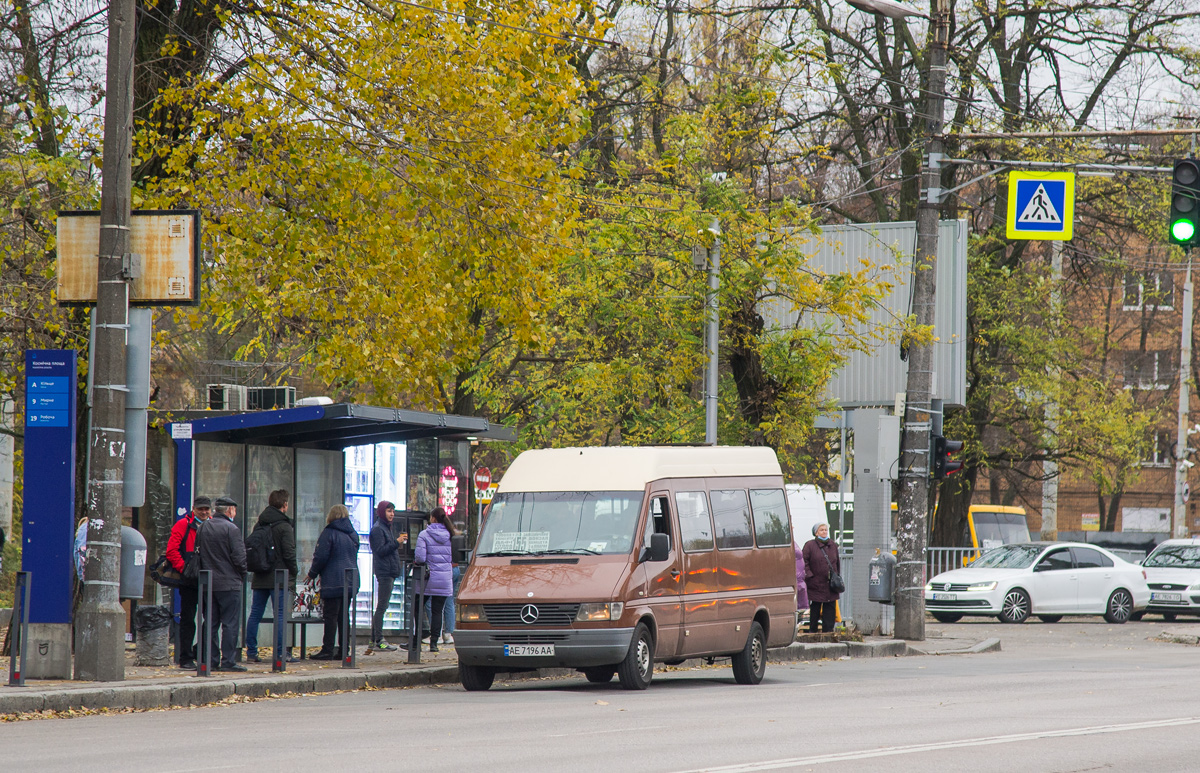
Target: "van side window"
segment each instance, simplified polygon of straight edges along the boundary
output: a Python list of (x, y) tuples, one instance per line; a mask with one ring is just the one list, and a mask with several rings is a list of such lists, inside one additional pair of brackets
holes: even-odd
[(680, 538), (683, 549), (688, 552), (695, 552), (713, 549), (713, 537), (712, 524), (709, 516), (706, 492), (697, 490), (696, 492), (676, 492), (675, 496), (681, 532)]
[(669, 513), (669, 498), (665, 496), (656, 496), (651, 499), (650, 510), (644, 532), (643, 547), (650, 547), (651, 536), (656, 533), (671, 535)]
[(789, 545), (792, 541), (789, 518), (785, 503), (785, 492), (780, 489), (759, 489), (749, 491), (757, 543), (759, 548)]
[(734, 549), (754, 547), (751, 531), (750, 512), (745, 491), (740, 489), (734, 490), (714, 490), (709, 493), (711, 497), (715, 539), (718, 549)]

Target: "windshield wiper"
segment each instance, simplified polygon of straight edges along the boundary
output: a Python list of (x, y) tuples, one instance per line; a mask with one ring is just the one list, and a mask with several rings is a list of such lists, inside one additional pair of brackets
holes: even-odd
[(587, 548), (581, 548), (557, 549), (551, 549), (540, 551), (536, 551), (533, 555), (568, 554), (586, 554), (599, 555), (600, 551)]
[(494, 557), (533, 555), (536, 554), (529, 551), (509, 550), (500, 550), (502, 551), (497, 551), (481, 553), (477, 554), (481, 557)]

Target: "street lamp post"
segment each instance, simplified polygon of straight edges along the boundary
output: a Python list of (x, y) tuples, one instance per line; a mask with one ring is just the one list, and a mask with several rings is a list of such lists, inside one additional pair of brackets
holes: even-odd
[[(909, 344), (902, 454), (900, 463), (895, 604), (895, 637), (919, 642), (925, 638), (925, 616), (924, 593), (928, 531), (929, 452), (933, 377), (933, 345), (920, 335)], [(948, 13), (944, 0), (931, 0), (930, 37), (923, 101), (925, 116), (925, 161), (922, 174), (922, 195), (918, 207), (913, 268), (912, 306), (915, 324), (921, 329), (931, 329), (934, 322), (939, 215), (942, 193), (940, 185), (943, 151), (942, 128), (944, 110), (948, 30)], [(909, 16), (925, 16), (901, 0), (847, 0), (852, 6), (900, 21)]]

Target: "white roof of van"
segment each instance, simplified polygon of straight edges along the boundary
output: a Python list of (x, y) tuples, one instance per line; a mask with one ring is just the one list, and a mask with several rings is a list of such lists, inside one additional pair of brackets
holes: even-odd
[(501, 479), (497, 492), (606, 491), (641, 491), (649, 481), (675, 477), (748, 476), (781, 476), (782, 472), (774, 451), (765, 447), (631, 447), (612, 446), (604, 447), (526, 450), (516, 458)]

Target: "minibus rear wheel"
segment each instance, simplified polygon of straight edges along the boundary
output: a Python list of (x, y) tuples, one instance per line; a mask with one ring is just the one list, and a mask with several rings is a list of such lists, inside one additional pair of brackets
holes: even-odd
[(767, 654), (765, 635), (761, 626), (757, 621), (751, 624), (748, 640), (743, 650), (732, 656), (732, 665), (735, 679), (738, 684), (751, 685), (759, 684), (762, 680), (765, 673)]
[(650, 684), (653, 674), (653, 665), (654, 643), (653, 638), (647, 626), (643, 623), (638, 623), (633, 636), (630, 647), (625, 658), (618, 666), (617, 673), (621, 686), (628, 690), (644, 690)]
[(467, 665), (459, 663), (460, 681), (466, 691), (486, 691), (492, 686), (495, 675), (495, 669), (485, 666), (479, 666)]

